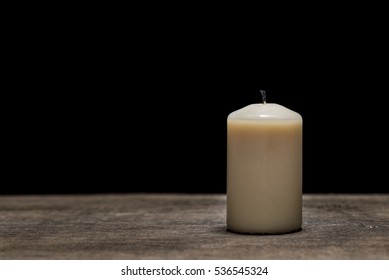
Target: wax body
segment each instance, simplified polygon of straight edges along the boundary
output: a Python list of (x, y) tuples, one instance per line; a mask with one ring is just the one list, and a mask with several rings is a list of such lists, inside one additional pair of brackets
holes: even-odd
[(285, 233), (295, 231), (301, 228), (302, 220), (302, 119), (300, 115), (282, 106), (275, 104), (253, 104), (232, 113), (228, 116), (227, 123), (227, 226), (229, 230), (242, 233), (273, 234)]

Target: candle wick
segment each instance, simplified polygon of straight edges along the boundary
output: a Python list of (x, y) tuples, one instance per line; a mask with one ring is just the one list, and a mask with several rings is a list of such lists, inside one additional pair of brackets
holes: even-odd
[(262, 97), (263, 104), (266, 104), (266, 91), (264, 90), (260, 90)]

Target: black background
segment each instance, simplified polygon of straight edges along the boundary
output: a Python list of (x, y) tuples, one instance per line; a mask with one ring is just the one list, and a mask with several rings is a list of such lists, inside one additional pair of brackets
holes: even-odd
[(226, 188), (226, 119), (229, 113), (249, 104), (261, 102), (259, 89), (268, 90), (268, 102), (280, 104), (301, 114), (304, 121), (304, 193), (330, 193), (387, 192), (388, 152), (386, 95), (388, 91), (387, 51), (382, 36), (356, 28), (338, 30), (317, 25), (315, 31), (304, 30), (299, 34), (292, 28), (270, 37), (252, 33), (246, 34), (228, 28), (224, 30), (203, 28), (199, 34), (192, 26), (167, 32), (155, 26), (147, 32), (134, 29), (124, 34), (104, 31), (98, 28), (66, 34), (57, 28), (55, 33), (45, 32), (30, 37), (27, 30), (24, 36), (28, 49), (22, 44), (14, 45), (19, 56), (14, 66), (18, 74), (12, 78), (13, 89), (9, 91), (9, 99), (3, 102), (5, 116), (3, 120), (3, 181), (0, 193), (62, 193), (145, 192), (224, 193)]
[(24, 109), (17, 110), (12, 120), (13, 125), (11, 157), (5, 170), (10, 180), (7, 184), (11, 188), (2, 188), (2, 193), (68, 193), (113, 192), (225, 192), (226, 162), (226, 119), (229, 113), (248, 104), (260, 102), (259, 88), (268, 89), (268, 102), (278, 103), (302, 114), (304, 122), (304, 192), (387, 192), (385, 185), (387, 145), (385, 110), (378, 95), (351, 93), (358, 88), (349, 87), (348, 91), (320, 77), (306, 77), (298, 82), (283, 78), (263, 82), (260, 75), (232, 71), (227, 73), (217, 68), (226, 76), (218, 76), (216, 81), (203, 81), (201, 77), (189, 79), (178, 74), (168, 82), (150, 80), (141, 85), (123, 87), (123, 93), (110, 93), (110, 84), (98, 93), (88, 94), (64, 94), (59, 97), (44, 96), (27, 99), (21, 98)]

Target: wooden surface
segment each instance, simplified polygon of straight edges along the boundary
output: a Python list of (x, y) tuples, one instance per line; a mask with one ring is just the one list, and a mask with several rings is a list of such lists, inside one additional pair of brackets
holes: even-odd
[(225, 220), (225, 195), (165, 195), (126, 194), (122, 195), (46, 196), (0, 196), (0, 259), (389, 259), (389, 195), (304, 195), (304, 220), (302, 232), (283, 235), (243, 235), (227, 232)]

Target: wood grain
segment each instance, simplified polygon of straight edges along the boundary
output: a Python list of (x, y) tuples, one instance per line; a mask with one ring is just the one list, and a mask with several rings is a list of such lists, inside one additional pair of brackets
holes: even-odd
[(299, 232), (285, 235), (243, 235), (227, 232), (225, 220), (225, 195), (151, 194), (116, 194), (111, 195), (15, 196), (0, 196), (0, 259), (389, 259), (389, 195), (304, 195), (303, 230)]

